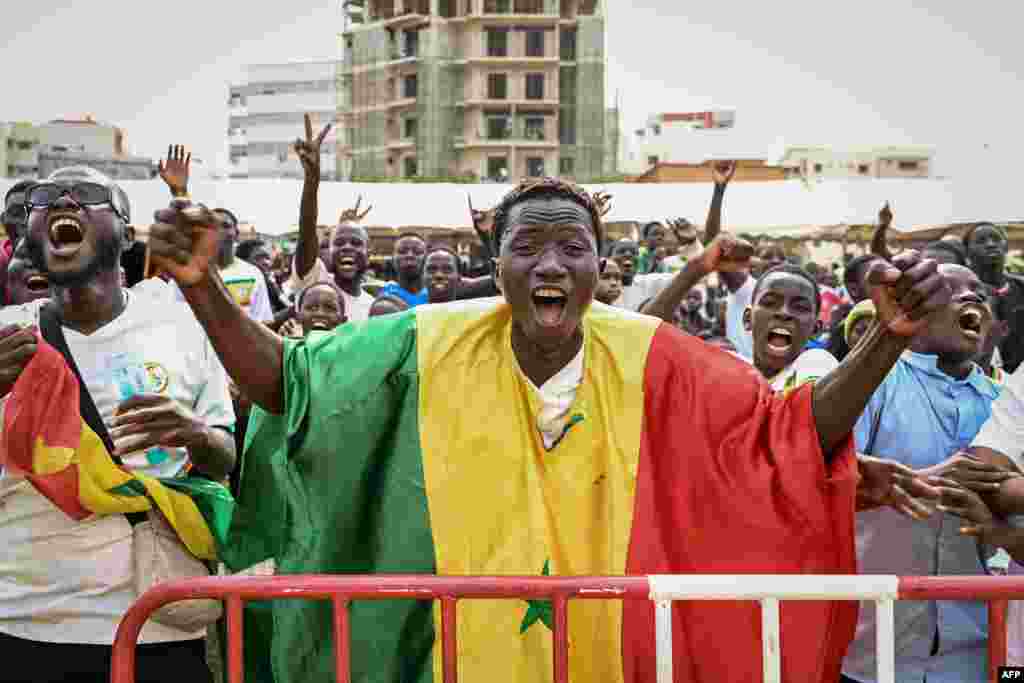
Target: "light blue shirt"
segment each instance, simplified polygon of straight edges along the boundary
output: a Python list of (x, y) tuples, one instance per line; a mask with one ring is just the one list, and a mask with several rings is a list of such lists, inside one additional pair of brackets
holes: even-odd
[[(968, 447), (991, 413), (991, 406), (1000, 389), (975, 366), (965, 380), (956, 380), (937, 369), (937, 357), (907, 351), (903, 355), (871, 399), (854, 432), (858, 452), (867, 452), (874, 421), (880, 425), (870, 455), (891, 459), (917, 470), (936, 465), (958, 450)], [(896, 602), (896, 679), (901, 683), (984, 683), (987, 679), (987, 617), (985, 603), (940, 601), (926, 602)], [(887, 508), (857, 514), (857, 555), (860, 574), (959, 575), (984, 574), (974, 538), (959, 535), (961, 523), (957, 517), (936, 512), (926, 521), (917, 522)], [(864, 683), (875, 682), (875, 604), (866, 601), (862, 606), (856, 637), (844, 661), (844, 674)], [(941, 636), (937, 655), (930, 656), (936, 628)]]

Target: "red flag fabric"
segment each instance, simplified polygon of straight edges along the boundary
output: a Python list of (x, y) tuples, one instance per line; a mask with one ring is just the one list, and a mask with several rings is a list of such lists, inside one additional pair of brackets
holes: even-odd
[[(652, 341), (645, 372), (645, 413), (627, 574), (855, 574), (854, 520), (857, 467), (852, 438), (825, 464), (811, 410), (813, 386), (808, 385), (782, 397), (753, 375), (750, 366), (724, 353), (708, 353), (699, 341), (663, 324)], [(756, 602), (691, 602), (674, 603), (674, 676), (677, 683), (708, 683), (762, 680), (760, 607)], [(857, 602), (789, 602), (781, 603), (782, 678), (789, 683), (834, 683), (839, 677), (842, 659), (856, 629)], [(636, 683), (656, 681), (654, 611), (652, 603), (626, 601), (622, 633), (625, 680)], [(728, 402), (709, 398), (722, 396), (721, 386), (730, 386)]]

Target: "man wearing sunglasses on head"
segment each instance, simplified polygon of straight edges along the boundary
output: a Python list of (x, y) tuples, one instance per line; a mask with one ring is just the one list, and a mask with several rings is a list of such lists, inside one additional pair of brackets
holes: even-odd
[[(227, 378), (203, 330), (185, 305), (174, 302), (169, 285), (154, 278), (128, 290), (121, 283), (120, 261), (130, 217), (130, 204), (123, 190), (98, 171), (79, 167), (61, 170), (29, 188), (26, 245), (31, 258), (48, 274), (52, 299), (27, 303), (24, 323), (38, 318), (42, 327), (51, 319), (64, 338), (64, 351), (75, 363), (99, 416), (90, 417), (87, 402), (73, 420), (85, 420), (130, 474), (190, 484), (196, 474), (218, 482), (234, 467), (233, 413)], [(30, 459), (32, 478), (9, 468), (0, 472), (0, 661), (30, 663), (30, 676), (20, 666), (0, 667), (0, 683), (29, 680), (81, 682), (107, 679), (114, 629), (137, 597), (132, 520), (125, 514), (94, 515), (76, 484), (59, 494), (38, 485), (40, 473)], [(45, 415), (49, 428), (15, 421), (31, 407), (33, 395), (53, 396), (51, 387), (67, 382), (67, 373), (47, 373), (47, 358), (33, 328), (0, 327), (0, 391), (7, 417), (0, 424), (7, 462), (16, 464), (21, 443), (60, 445), (47, 430), (65, 429), (61, 414)], [(212, 681), (205, 659), (204, 629), (192, 630), (152, 619), (143, 630), (137, 661), (139, 681)], [(78, 460), (79, 472), (94, 470), (99, 457)], [(84, 519), (68, 513), (68, 499), (84, 511)], [(16, 384), (27, 368), (37, 385)], [(160, 288), (167, 291), (158, 301), (153, 297)]]

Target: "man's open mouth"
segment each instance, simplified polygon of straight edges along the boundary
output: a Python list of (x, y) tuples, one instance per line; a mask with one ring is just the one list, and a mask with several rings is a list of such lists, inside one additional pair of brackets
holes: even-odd
[(352, 257), (342, 257), (337, 261), (337, 265), (342, 268), (356, 268), (356, 260)]
[(556, 326), (562, 322), (566, 310), (567, 298), (566, 294), (560, 289), (551, 287), (542, 287), (535, 290), (532, 295), (532, 300), (539, 320), (543, 326)]
[(50, 219), (49, 228), (49, 240), (56, 256), (69, 256), (76, 252), (81, 246), (84, 240), (85, 233), (81, 222), (75, 217), (67, 215), (59, 215)]
[(329, 321), (322, 319), (316, 319), (311, 321), (310, 326), (312, 330), (324, 331), (328, 331), (332, 329)]
[(982, 337), (985, 321), (988, 316), (982, 308), (973, 305), (964, 307), (961, 311), (957, 319), (958, 325), (962, 333), (969, 338), (976, 340)]
[(786, 355), (792, 350), (793, 344), (793, 332), (784, 328), (779, 327), (771, 329), (768, 334), (765, 340), (765, 346), (767, 351), (773, 355), (782, 356)]
[(31, 292), (38, 293), (48, 291), (49, 287), (49, 283), (47, 278), (40, 274), (29, 275), (26, 281), (26, 289)]

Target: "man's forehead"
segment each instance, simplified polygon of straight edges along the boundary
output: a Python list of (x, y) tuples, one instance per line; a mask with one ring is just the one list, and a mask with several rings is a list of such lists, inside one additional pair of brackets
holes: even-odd
[(564, 197), (534, 197), (514, 205), (508, 212), (508, 225), (513, 226), (520, 224), (540, 224), (544, 225), (561, 224), (580, 224), (592, 229), (592, 219), (589, 211), (578, 203)]
[(945, 278), (964, 283), (970, 285), (975, 284), (980, 285), (982, 280), (969, 268), (956, 264), (940, 264), (937, 269)]
[(342, 224), (335, 227), (333, 237), (336, 240), (342, 238), (346, 238), (356, 236), (364, 240), (368, 239), (368, 234), (364, 228), (360, 226), (348, 224)]
[(770, 290), (783, 293), (794, 293), (800, 289), (799, 293), (808, 297), (813, 297), (813, 288), (811, 284), (807, 279), (793, 273), (785, 272), (771, 273), (765, 277), (761, 284), (760, 293), (762, 295)]

